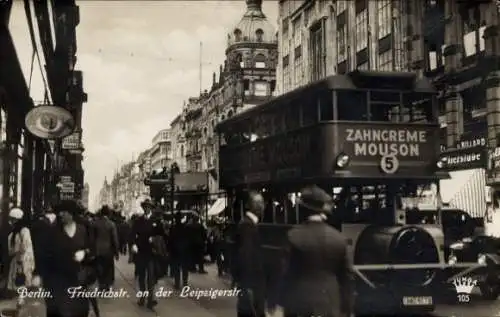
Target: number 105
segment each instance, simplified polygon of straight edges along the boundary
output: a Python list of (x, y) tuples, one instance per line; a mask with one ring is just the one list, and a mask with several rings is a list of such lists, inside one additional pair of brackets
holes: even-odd
[(470, 301), (470, 295), (468, 294), (458, 294), (457, 296), (459, 304), (460, 303), (469, 303)]

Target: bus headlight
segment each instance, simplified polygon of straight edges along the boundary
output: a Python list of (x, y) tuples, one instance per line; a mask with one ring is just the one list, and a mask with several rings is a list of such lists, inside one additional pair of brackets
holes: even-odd
[(486, 255), (482, 254), (479, 254), (478, 257), (477, 261), (479, 265), (485, 266), (487, 264), (487, 260)]
[(450, 255), (448, 259), (448, 263), (449, 265), (453, 265), (456, 264), (458, 260), (456, 256), (452, 255)]
[(447, 158), (441, 158), (436, 164), (439, 169), (441, 169), (445, 167), (447, 162)]
[(337, 167), (342, 168), (346, 167), (348, 164), (350, 159), (348, 155), (341, 153), (337, 158), (336, 163)]

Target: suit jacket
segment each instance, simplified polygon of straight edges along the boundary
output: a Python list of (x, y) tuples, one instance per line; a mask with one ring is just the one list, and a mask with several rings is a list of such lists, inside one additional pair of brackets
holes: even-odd
[(282, 286), (284, 311), (301, 315), (312, 314), (316, 315), (341, 316), (352, 312), (354, 293), (354, 278), (353, 269), (347, 254), (347, 243), (341, 233), (324, 222), (306, 222), (306, 223), (290, 230), (288, 234), (288, 256), (287, 267)]
[(51, 223), (46, 217), (42, 215), (33, 221), (31, 228), (31, 232), (35, 259), (35, 271), (43, 277), (45, 273), (46, 268), (44, 266), (48, 262), (43, 260), (49, 249), (53, 247), (52, 242), (50, 239), (51, 235), (51, 231), (55, 229), (55, 223)]
[(244, 288), (251, 289), (262, 294), (265, 289), (265, 283), (266, 279), (264, 267), (263, 253), (261, 247), (261, 241), (257, 225), (248, 217), (244, 216), (238, 227), (235, 237), (235, 251), (234, 249), (235, 260), (233, 264), (233, 278), (239, 287)]
[(168, 243), (169, 252), (174, 260), (184, 260), (188, 261), (191, 257), (191, 240), (190, 231), (185, 224), (179, 223), (175, 223), (171, 228), (169, 232)]
[(153, 237), (158, 236), (164, 236), (164, 231), (163, 226), (160, 220), (153, 217), (148, 218), (141, 216), (134, 221), (132, 228), (131, 243), (136, 245), (138, 249), (138, 254), (145, 256), (151, 256), (153, 253)]
[(94, 229), (96, 242), (96, 256), (111, 256), (117, 254), (119, 246), (118, 241), (118, 237), (116, 225), (107, 217), (100, 217), (94, 221), (92, 225)]

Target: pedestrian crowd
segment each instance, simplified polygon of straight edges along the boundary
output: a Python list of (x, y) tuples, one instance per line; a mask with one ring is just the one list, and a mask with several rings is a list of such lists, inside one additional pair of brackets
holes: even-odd
[(128, 262), (135, 266), (135, 276), (141, 296), (138, 301), (139, 305), (153, 310), (157, 304), (154, 288), (159, 280), (165, 277), (174, 279), (175, 288), (179, 290), (189, 283), (189, 273), (206, 274), (205, 264), (208, 236), (207, 229), (196, 212), (177, 212), (170, 216), (148, 199), (142, 203), (139, 211), (127, 219), (118, 206), (103, 206), (95, 213), (90, 213), (78, 202), (70, 200), (62, 201), (53, 208), (49, 208), (43, 213), (31, 215), (18, 208), (10, 209), (8, 220), (8, 228), (0, 241), (0, 258), (4, 297), (17, 297), (18, 305), (22, 307), (24, 299), (17, 296), (19, 288), (37, 289), (43, 285), (43, 289), (52, 295), (45, 299), (46, 316), (87, 317), (92, 310), (96, 316), (100, 316), (98, 298), (71, 298), (67, 290), (79, 286), (89, 289), (96, 287), (101, 291), (111, 290), (115, 282), (116, 261), (122, 256), (128, 256)]
[(271, 276), (265, 269), (270, 267), (266, 260), (273, 257), (266, 256), (264, 249), (264, 239), (258, 227), (258, 223), (264, 216), (266, 202), (259, 192), (250, 192), (246, 198), (245, 212), (236, 230), (234, 245), (234, 258), (231, 268), (234, 284), (240, 288), (242, 296), (238, 297), (237, 317), (266, 317), (266, 312), (273, 314), (278, 306), (283, 308), (284, 317), (349, 317), (353, 314), (354, 296), (354, 270), (348, 254), (347, 240), (335, 227), (327, 223), (333, 206), (333, 197), (314, 184), (303, 189), (297, 202), (300, 214), (304, 216), (302, 222), (288, 230), (282, 250), (281, 267), (273, 272), (276, 276)]
[[(104, 291), (111, 290), (115, 281), (115, 262), (121, 256), (128, 256), (128, 262), (135, 266), (135, 277), (140, 294), (137, 305), (153, 310), (158, 303), (155, 294), (155, 286), (161, 278), (172, 278), (175, 289), (179, 290), (188, 285), (190, 273), (205, 274), (205, 255), (217, 265), (219, 277), (230, 273), (234, 285), (240, 289), (236, 310), (239, 317), (262, 317), (274, 312), (277, 306), (283, 306), (285, 317), (311, 316), (334, 317), (351, 315), (353, 302), (353, 271), (348, 259), (346, 241), (339, 231), (325, 221), (331, 208), (331, 197), (319, 187), (310, 186), (303, 189), (298, 204), (305, 217), (303, 222), (289, 230), (284, 248), (283, 265), (280, 276), (270, 279), (265, 267), (266, 256), (263, 252), (263, 243), (258, 226), (265, 209), (264, 197), (256, 192), (250, 192), (246, 200), (246, 210), (233, 235), (233, 243), (226, 243), (227, 229), (222, 223), (211, 223), (208, 229), (197, 212), (178, 211), (170, 214), (148, 199), (142, 202), (138, 212), (126, 219), (118, 206), (102, 206), (98, 212), (90, 213), (74, 200), (63, 201), (41, 214), (29, 215), (19, 208), (12, 208), (9, 213), (8, 229), (0, 241), (0, 259), (5, 292), (15, 293), (19, 287), (36, 288), (42, 287), (52, 295), (45, 299), (46, 317), (87, 317), (91, 311), (100, 317), (98, 298), (72, 298), (67, 290), (74, 287), (95, 288)], [(23, 298), (17, 298), (19, 306), (23, 306)]]

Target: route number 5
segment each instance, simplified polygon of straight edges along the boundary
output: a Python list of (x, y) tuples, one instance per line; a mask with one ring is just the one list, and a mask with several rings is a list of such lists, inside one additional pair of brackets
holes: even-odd
[(396, 172), (398, 170), (399, 166), (399, 161), (396, 156), (392, 155), (385, 155), (381, 158), (380, 165), (380, 166), (383, 172), (387, 174), (392, 174)]

